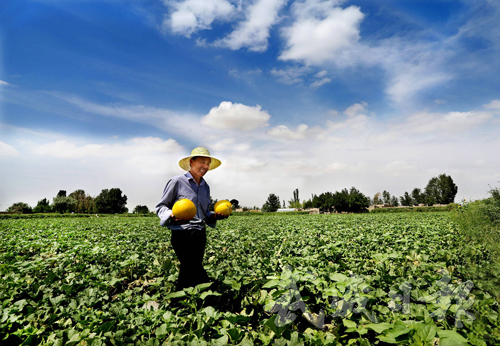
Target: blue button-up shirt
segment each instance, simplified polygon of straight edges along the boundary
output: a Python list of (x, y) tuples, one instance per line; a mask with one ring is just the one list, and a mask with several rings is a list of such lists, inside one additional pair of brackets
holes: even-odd
[[(197, 229), (202, 229), (207, 224), (214, 228), (216, 223), (206, 223), (206, 219), (215, 213), (209, 211), (210, 201), (210, 188), (206, 182), (202, 177), (199, 186), (189, 171), (186, 174), (174, 177), (168, 181), (165, 187), (162, 198), (156, 207), (156, 213), (160, 219), (160, 225), (168, 228), (172, 230)], [(195, 204), (197, 211), (196, 217), (187, 222), (181, 223), (175, 222), (171, 219), (172, 209), (175, 202), (184, 198), (189, 199)]]

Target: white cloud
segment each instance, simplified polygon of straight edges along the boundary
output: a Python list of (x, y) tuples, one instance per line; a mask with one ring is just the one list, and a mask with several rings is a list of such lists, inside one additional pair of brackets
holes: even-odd
[(237, 50), (244, 47), (248, 47), (250, 51), (262, 52), (267, 51), (269, 34), (270, 28), (278, 21), (278, 13), (285, 4), (287, 0), (258, 0), (248, 8), (245, 20), (238, 23), (234, 31), (224, 38), (214, 42), (214, 45), (228, 48), (233, 50)]
[(337, 171), (344, 170), (349, 167), (348, 166), (347, 164), (340, 162), (334, 162), (334, 163), (327, 165), (326, 168), (327, 171)]
[(325, 76), (329, 73), (325, 70), (319, 72), (314, 76), (317, 78), (322, 78), (327, 77)]
[(298, 126), (297, 127), (296, 131), (294, 131), (290, 130), (287, 126), (283, 125), (278, 126), (268, 131), (269, 136), (280, 138), (294, 140), (301, 140), (306, 138), (308, 129), (308, 125), (302, 124)]
[(183, 148), (173, 139), (163, 140), (159, 138), (148, 137), (130, 139), (126, 144), (92, 144), (78, 145), (73, 142), (65, 140), (58, 140), (54, 142), (44, 144), (37, 147), (33, 150), (34, 154), (43, 156), (47, 156), (66, 159), (79, 159), (89, 157), (107, 158), (114, 157), (120, 157), (147, 156), (153, 154), (160, 154), (165, 153), (180, 152)]
[(368, 104), (364, 102), (355, 104), (349, 107), (343, 112), (347, 117), (344, 121), (334, 121), (328, 120), (326, 123), (326, 129), (329, 131), (335, 131), (343, 129), (347, 129), (358, 132), (365, 130), (367, 125), (370, 120), (370, 117), (366, 115), (366, 108)]
[(283, 29), (282, 35), (286, 42), (286, 47), (279, 57), (280, 60), (291, 60), (303, 62), (307, 65), (318, 65), (335, 60), (336, 55), (341, 54), (342, 51), (350, 48), (358, 42), (359, 38), (359, 26), (364, 16), (358, 7), (353, 6), (343, 9), (337, 6), (337, 2), (333, 1), (307, 0), (306, 1), (294, 3), (293, 8), (294, 23), (289, 27)]
[(356, 116), (365, 112), (366, 110), (367, 103), (363, 102), (359, 104), (354, 104), (346, 109), (344, 112), (344, 114), (351, 118)]
[(448, 72), (440, 71), (440, 69), (432, 66), (434, 64), (428, 64), (425, 62), (418, 62), (414, 64), (399, 64), (401, 66), (393, 65), (393, 69), (394, 73), (389, 72), (389, 74), (393, 74), (390, 78), (388, 87), (386, 88), (386, 92), (394, 102), (402, 106), (410, 100), (412, 96), (421, 91), (450, 80), (452, 77)]
[(471, 111), (469, 112), (450, 112), (445, 114), (420, 112), (408, 117), (406, 123), (395, 127), (400, 131), (418, 133), (425, 133), (437, 131), (450, 132), (459, 132), (468, 130), (483, 125), (493, 117), (492, 112)]
[(283, 70), (278, 70), (280, 69), (273, 68), (270, 72), (272, 76), (278, 79), (278, 81), (284, 84), (295, 84), (303, 81), (305, 76), (312, 70), (307, 67), (302, 66), (298, 67), (296, 66), (294, 67), (289, 67)]
[(227, 20), (235, 10), (232, 4), (225, 0), (197, 0), (171, 1), (164, 0), (165, 4), (171, 7), (172, 11), (169, 17), (165, 18), (162, 24), (162, 29), (166, 31), (170, 30), (175, 33), (189, 37), (194, 33), (198, 31), (211, 28), (211, 24), (217, 20)]
[(316, 81), (311, 84), (310, 87), (313, 89), (315, 89), (323, 85), (331, 82), (331, 78), (323, 78), (321, 79)]
[(487, 109), (490, 109), (496, 111), (500, 111), (500, 100), (494, 100), (488, 104), (484, 105), (483, 107)]
[(410, 171), (415, 169), (416, 167), (413, 165), (409, 164), (404, 161), (395, 161), (385, 165), (382, 169), (382, 171), (395, 175), (399, 175), (408, 173)]
[(141, 105), (124, 105), (120, 103), (102, 105), (84, 100), (78, 97), (57, 93), (51, 93), (55, 96), (77, 107), (86, 112), (94, 114), (120, 118), (136, 122), (150, 125), (172, 134), (198, 140), (200, 137), (199, 133), (202, 133), (202, 127), (199, 121), (199, 117), (191, 114), (179, 114), (169, 110)]
[(262, 70), (258, 68), (254, 68), (256, 69), (247, 70), (243, 70), (233, 69), (229, 70), (229, 75), (235, 78), (247, 78), (253, 76), (260, 75), (262, 74)]
[(1, 141), (0, 142), (0, 157), (14, 157), (19, 155), (19, 152), (12, 146), (8, 144)]
[(251, 130), (267, 126), (268, 125), (267, 121), (270, 119), (270, 115), (266, 111), (262, 111), (260, 105), (254, 106), (255, 107), (247, 106), (242, 104), (225, 101), (218, 106), (211, 109), (210, 112), (201, 119), (201, 124), (218, 129), (235, 129), (245, 131)]
[(78, 97), (60, 94), (54, 94), (55, 96), (60, 98), (71, 104), (72, 104), (89, 113), (97, 114), (122, 118), (124, 119), (143, 122), (152, 119), (165, 119), (175, 114), (175, 113), (162, 109), (140, 105), (124, 105), (119, 103), (104, 105), (86, 101)]
[(5, 86), (3, 85), (7, 86), (5, 85), (11, 85), (9, 83), (2, 80), (0, 80), (0, 86)]

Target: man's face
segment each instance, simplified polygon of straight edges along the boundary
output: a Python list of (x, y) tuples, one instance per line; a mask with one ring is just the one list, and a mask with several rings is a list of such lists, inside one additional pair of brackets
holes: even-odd
[(191, 169), (190, 171), (194, 178), (195, 177), (203, 177), (209, 169), (211, 161), (211, 159), (206, 157), (197, 157), (197, 158), (193, 160), (194, 159), (190, 159)]

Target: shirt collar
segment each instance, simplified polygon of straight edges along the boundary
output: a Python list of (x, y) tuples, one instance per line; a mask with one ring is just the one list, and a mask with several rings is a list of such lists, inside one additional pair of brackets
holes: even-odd
[[(197, 184), (191, 173), (189, 171), (184, 175), (189, 179), (187, 180), (191, 180), (196, 184)], [(200, 186), (204, 184), (205, 184), (204, 178), (202, 177), (201, 176), (200, 185)]]

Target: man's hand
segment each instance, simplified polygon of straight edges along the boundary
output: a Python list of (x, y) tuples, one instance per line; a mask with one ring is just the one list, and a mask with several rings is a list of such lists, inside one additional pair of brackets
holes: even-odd
[(173, 213), (172, 213), (170, 217), (171, 218), (173, 222), (182, 223), (189, 221), (190, 220), (184, 219), (179, 219), (175, 217)]
[(225, 219), (229, 217), (229, 215), (226, 216), (226, 215), (219, 213), (215, 213), (215, 216), (217, 220)]
[(212, 213), (207, 219), (211, 221), (208, 221), (212, 223), (215, 222), (216, 220), (220, 220), (228, 218), (228, 216), (226, 216), (220, 213)]

